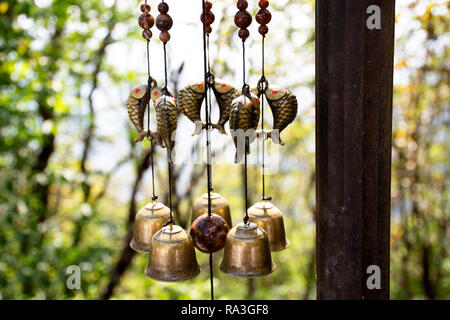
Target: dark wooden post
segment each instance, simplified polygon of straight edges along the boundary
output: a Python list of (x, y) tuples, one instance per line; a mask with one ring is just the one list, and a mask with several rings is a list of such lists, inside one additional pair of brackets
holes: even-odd
[[(316, 0), (316, 157), (317, 179), (317, 299), (389, 299), (390, 194), (393, 73), (394, 23), (395, 0)], [(367, 268), (372, 265), (380, 267), (380, 289), (369, 289), (366, 283), (376, 284), (377, 270)]]

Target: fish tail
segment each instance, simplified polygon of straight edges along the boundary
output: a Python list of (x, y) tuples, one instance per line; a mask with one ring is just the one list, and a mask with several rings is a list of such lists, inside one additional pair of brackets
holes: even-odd
[(227, 135), (227, 134), (224, 128), (224, 125), (222, 124), (216, 123), (218, 124), (212, 124), (212, 126), (213, 128), (218, 130), (221, 134), (223, 134)]

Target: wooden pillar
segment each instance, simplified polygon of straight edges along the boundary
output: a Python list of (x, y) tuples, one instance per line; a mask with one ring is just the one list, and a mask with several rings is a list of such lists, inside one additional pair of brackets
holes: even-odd
[[(394, 27), (394, 0), (316, 0), (316, 146), (317, 192), (317, 299), (389, 299), (390, 197), (392, 114)], [(378, 275), (380, 288), (368, 289), (377, 284)]]

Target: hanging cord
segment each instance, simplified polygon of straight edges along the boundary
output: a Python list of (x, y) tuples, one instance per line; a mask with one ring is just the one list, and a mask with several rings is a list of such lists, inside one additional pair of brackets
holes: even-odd
[[(203, 38), (203, 53), (204, 63), (205, 97), (205, 110), (206, 132), (207, 161), (206, 168), (207, 166), (207, 178), (208, 200), (208, 216), (211, 216), (212, 212), (211, 205), (211, 191), (212, 187), (211, 172), (211, 157), (210, 134), (210, 105), (211, 105), (209, 97), (210, 97), (210, 92), (208, 92), (210, 88), (210, 81), (211, 77), (209, 61), (209, 35), (207, 41), (206, 26), (206, 5), (205, 0), (202, 0), (202, 10)], [(211, 300), (214, 300), (214, 294), (213, 271), (213, 257), (211, 252), (209, 258), (210, 276)]]
[[(151, 161), (152, 183), (152, 200), (154, 201), (158, 199), (158, 198), (155, 193), (155, 184), (154, 165), (154, 161), (153, 154), (154, 148), (153, 139), (149, 138), (151, 137), (150, 131), (151, 113), (150, 101), (151, 99), (151, 92), (150, 92), (152, 84), (154, 83), (154, 79), (151, 77), (150, 72), (150, 61), (149, 46), (150, 40), (147, 40), (147, 62), (148, 76), (148, 80), (147, 89), (148, 93), (147, 116), (147, 137), (150, 141), (151, 145), (150, 154)], [(147, 3), (147, 1), (144, 2)]]
[(167, 87), (168, 83), (168, 74), (167, 59), (166, 42), (163, 43), (164, 57), (164, 68), (165, 78), (165, 82), (164, 86), (162, 90), (163, 94), (168, 95), (168, 91)]
[(264, 130), (264, 95), (266, 88), (267, 90), (268, 83), (265, 77), (265, 54), (264, 45), (265, 35), (262, 35), (262, 75), (258, 83), (258, 93), (261, 97), (261, 124), (262, 158), (262, 200), (271, 200), (271, 197), (266, 197), (265, 192), (265, 147), (266, 133)]
[(242, 42), (243, 61), (243, 84), (242, 91), (243, 95), (244, 95), (251, 100), (250, 92), (250, 88), (248, 84), (246, 82), (246, 71), (245, 46), (245, 39), (243, 39)]
[[(247, 144), (250, 148), (249, 144), (248, 137), (245, 136), (244, 159), (244, 201), (245, 216), (243, 220), (244, 224), (248, 225), (247, 224), (249, 220), (248, 211), (248, 189), (247, 166)], [(242, 94), (251, 100), (249, 85), (246, 82), (245, 51), (245, 39), (242, 40), (243, 62), (243, 81)]]

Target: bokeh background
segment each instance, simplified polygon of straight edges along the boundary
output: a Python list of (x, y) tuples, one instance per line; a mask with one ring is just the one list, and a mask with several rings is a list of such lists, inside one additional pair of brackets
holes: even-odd
[[(126, 0), (0, 0), (0, 299), (209, 299), (208, 256), (197, 252), (203, 271), (196, 279), (179, 283), (164, 283), (151, 280), (144, 275), (146, 255), (134, 253), (128, 246), (135, 211), (149, 201), (151, 190), (148, 143), (133, 144), (136, 133), (128, 119), (125, 102), (132, 87), (146, 82), (145, 42), (137, 25), (139, 2)], [(449, 154), (449, 29), (450, 17), (448, 0), (397, 1), (396, 20), (391, 247), (391, 299), (450, 299)], [(215, 255), (215, 279), (216, 299), (315, 299), (314, 42), (314, 1), (277, 0), (271, 3), (272, 20), (266, 43), (266, 73), (270, 82), (291, 88), (300, 100), (299, 112), (295, 123), (281, 134), (287, 145), (280, 149), (282, 159), (277, 173), (267, 177), (267, 190), (283, 213), (291, 248), (272, 255), (279, 269), (268, 277), (252, 280), (228, 277), (218, 270), (221, 252)], [(170, 89), (175, 92), (187, 82), (202, 80), (201, 1), (168, 1), (174, 22), (168, 47)], [(233, 1), (214, 0), (215, 21), (211, 38), (211, 55), (213, 70), (217, 76), (240, 87), (242, 77), (241, 52), (233, 20), (236, 9)], [(204, 154), (202, 137), (190, 139), (194, 126), (180, 115), (181, 135), (190, 138), (187, 153), (180, 152), (174, 175), (174, 207), (178, 224), (188, 228), (191, 204), (206, 190), (205, 168), (188, 160), (193, 153)], [(242, 218), (242, 167), (224, 163), (213, 166), (214, 188), (230, 201), (234, 224)], [(249, 83), (255, 85), (261, 68), (260, 39), (253, 22), (248, 47)], [(167, 203), (168, 186), (164, 149), (155, 149), (157, 193)], [(163, 81), (162, 46), (153, 27), (154, 36), (150, 42), (152, 77)], [(252, 203), (260, 199), (260, 168), (252, 165), (249, 169), (249, 193)], [(66, 268), (77, 264), (82, 270), (81, 290), (68, 290)], [(212, 137), (215, 151), (224, 150), (232, 141), (214, 131)], [(149, 1), (155, 17), (157, 1)], [(256, 11), (256, 1), (252, 1), (249, 8)]]

